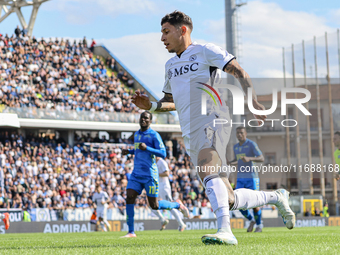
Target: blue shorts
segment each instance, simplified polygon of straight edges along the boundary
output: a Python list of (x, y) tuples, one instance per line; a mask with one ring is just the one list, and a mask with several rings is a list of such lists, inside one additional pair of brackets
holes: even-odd
[(236, 189), (243, 188), (254, 190), (259, 190), (259, 182), (260, 182), (259, 178), (239, 178), (241, 179), (237, 179)]
[(139, 194), (141, 194), (143, 189), (145, 189), (148, 197), (158, 197), (159, 189), (158, 183), (158, 179), (157, 179), (153, 177), (138, 177), (138, 179), (132, 175), (131, 176), (126, 189), (130, 189), (134, 190)]

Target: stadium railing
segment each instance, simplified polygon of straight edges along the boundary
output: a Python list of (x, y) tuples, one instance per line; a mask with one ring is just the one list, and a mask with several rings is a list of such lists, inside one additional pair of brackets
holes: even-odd
[[(39, 119), (69, 120), (76, 121), (98, 121), (109, 122), (132, 123), (139, 123), (140, 113), (109, 112), (101, 112), (79, 111), (69, 110), (61, 111), (48, 109), (28, 108), (16, 108), (6, 107), (0, 112), (5, 113), (13, 113), (17, 114), (18, 118)], [(178, 120), (176, 120), (174, 116), (170, 114), (154, 114), (153, 119), (153, 124), (178, 124)]]

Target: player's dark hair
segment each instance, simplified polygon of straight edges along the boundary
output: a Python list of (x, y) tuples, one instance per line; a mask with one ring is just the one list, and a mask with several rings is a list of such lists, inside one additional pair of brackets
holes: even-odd
[(191, 31), (193, 30), (193, 24), (192, 20), (189, 16), (182, 12), (177, 10), (173, 12), (164, 16), (161, 21), (161, 25), (168, 22), (170, 24), (177, 28), (182, 27), (180, 26), (184, 25), (188, 26)]
[(242, 129), (246, 131), (246, 128), (244, 126), (240, 126), (235, 129), (237, 130), (242, 130)]
[(336, 131), (335, 134), (335, 135), (339, 135), (340, 137), (340, 131)]
[(152, 113), (150, 111), (145, 111), (142, 113), (148, 113), (150, 117), (150, 119), (151, 121), (153, 116)]

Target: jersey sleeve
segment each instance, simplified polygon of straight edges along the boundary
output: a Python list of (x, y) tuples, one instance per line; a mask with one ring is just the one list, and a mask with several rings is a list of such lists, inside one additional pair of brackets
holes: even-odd
[(169, 75), (172, 75), (169, 73), (171, 73), (169, 69), (169, 72), (166, 64), (165, 71), (165, 80), (162, 92), (165, 93), (167, 93), (172, 94), (172, 90), (171, 89)]
[(108, 192), (104, 192), (104, 196), (105, 200), (109, 199), (109, 197), (107, 193)]
[(166, 157), (166, 152), (164, 144), (161, 137), (160, 136), (156, 131), (153, 135), (153, 140), (154, 148), (147, 146), (147, 148), (146, 150), (150, 152), (156, 156), (164, 158)]
[(204, 50), (203, 50), (205, 58), (205, 59), (209, 65), (214, 66), (222, 70), (231, 60), (235, 59), (235, 57), (231, 54), (224, 50), (220, 47), (210, 43), (204, 46)]
[(159, 160), (157, 164), (159, 172), (159, 173), (163, 173), (170, 170), (169, 169), (167, 162), (166, 164), (166, 161), (162, 160), (161, 160), (160, 161)]
[(258, 157), (262, 155), (262, 153), (259, 148), (258, 145), (254, 142), (250, 143), (252, 144), (252, 150), (255, 157)]

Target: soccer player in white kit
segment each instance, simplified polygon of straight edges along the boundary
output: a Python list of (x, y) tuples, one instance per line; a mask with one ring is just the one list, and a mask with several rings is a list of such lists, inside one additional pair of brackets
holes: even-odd
[(98, 220), (102, 228), (106, 233), (107, 229), (110, 230), (110, 226), (107, 220), (107, 210), (108, 204), (110, 201), (110, 199), (107, 193), (108, 192), (102, 191), (102, 187), (98, 184), (96, 185), (94, 196), (93, 194), (92, 200), (95, 204), (96, 205), (96, 209)]
[[(221, 176), (220, 169), (226, 165), (226, 149), (230, 136), (231, 128), (228, 108), (218, 95), (214, 88), (214, 82), (219, 81), (219, 75), (222, 70), (238, 79), (245, 93), (248, 94), (248, 88), (252, 89), (252, 104), (257, 111), (266, 109), (258, 101), (249, 76), (240, 66), (233, 55), (213, 44), (199, 44), (191, 41), (191, 34), (193, 27), (191, 18), (182, 12), (176, 11), (164, 16), (161, 22), (162, 41), (169, 53), (177, 53), (165, 65), (165, 81), (163, 89), (164, 96), (159, 102), (150, 102), (148, 96), (137, 91), (131, 101), (140, 108), (154, 112), (163, 112), (177, 110), (186, 150), (190, 157), (205, 188), (205, 192), (210, 202), (217, 219), (218, 230), (216, 234), (206, 234), (201, 239), (204, 244), (222, 244), (237, 245), (237, 240), (231, 231), (229, 210), (249, 209), (272, 203), (278, 208), (288, 229), (292, 229), (295, 224), (295, 215), (288, 204), (289, 194), (284, 188), (273, 192), (256, 191), (245, 189), (232, 190), (227, 176)], [(208, 114), (202, 114), (202, 93), (213, 93), (218, 97), (219, 101), (214, 103), (210, 100)], [(216, 119), (221, 118), (229, 120), (227, 125), (214, 125)], [(266, 115), (254, 115), (259, 122), (266, 120)]]
[[(168, 201), (173, 202), (171, 191), (171, 188), (169, 180), (169, 168), (167, 163), (164, 159), (160, 157), (156, 157), (157, 166), (159, 174), (159, 198), (163, 200), (167, 200)], [(171, 209), (171, 213), (177, 221), (179, 225), (178, 230), (181, 232), (185, 230), (186, 226), (184, 222), (183, 222), (177, 209)], [(160, 230), (164, 230), (169, 222), (161, 213), (159, 210), (152, 210), (155, 215), (158, 216), (162, 223), (162, 226)]]

